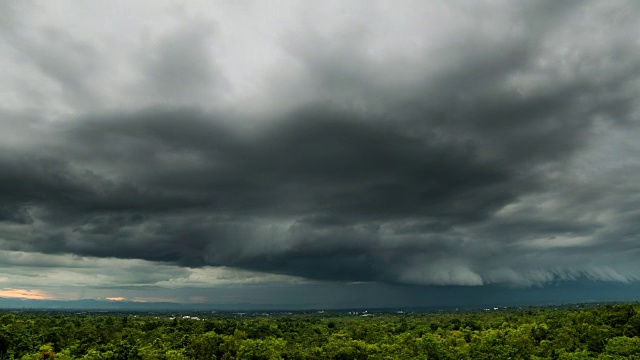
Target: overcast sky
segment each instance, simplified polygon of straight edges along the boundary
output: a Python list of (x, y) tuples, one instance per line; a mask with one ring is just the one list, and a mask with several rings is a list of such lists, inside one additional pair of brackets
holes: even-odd
[(0, 296), (65, 299), (116, 298), (143, 301), (357, 305), (376, 297), (380, 304), (406, 304), (417, 301), (448, 301), (428, 294), (476, 294), (491, 288), (513, 293), (571, 283), (637, 285), (640, 279), (640, 6), (636, 1), (226, 1), (0, 1), (0, 290)]

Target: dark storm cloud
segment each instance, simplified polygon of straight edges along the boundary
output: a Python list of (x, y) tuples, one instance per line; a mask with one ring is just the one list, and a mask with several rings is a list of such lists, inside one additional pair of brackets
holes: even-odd
[[(300, 224), (322, 225), (317, 219), (333, 217), (343, 223), (382, 221), (412, 217), (433, 217), (455, 223), (479, 220), (513, 196), (512, 191), (501, 188), (511, 180), (508, 171), (476, 159), (468, 142), (460, 144), (413, 136), (384, 122), (313, 108), (296, 112), (280, 123), (250, 136), (244, 135), (204, 114), (188, 110), (159, 110), (73, 122), (56, 130), (54, 141), (39, 150), (50, 155), (15, 155), (2, 162), (3, 202), (24, 213), (28, 207), (41, 208), (43, 215), (54, 222), (66, 223), (82, 217), (93, 234), (127, 226), (124, 213), (138, 214), (138, 219), (147, 216), (167, 216), (181, 212), (252, 219), (266, 217), (300, 218)], [(193, 239), (203, 237), (230, 237), (234, 234), (216, 235), (215, 226), (209, 226), (204, 233), (181, 235)], [(184, 246), (168, 239), (167, 246)], [(107, 221), (92, 216), (109, 216)], [(86, 166), (105, 167), (97, 171)]]
[[(463, 241), (450, 231), (454, 227), (486, 220), (498, 209), (522, 194), (541, 186), (529, 162), (521, 164), (518, 150), (487, 161), (478, 157), (474, 139), (442, 138), (422, 131), (415, 135), (405, 123), (400, 127), (393, 122), (313, 107), (294, 112), (275, 124), (247, 134), (221, 121), (219, 116), (191, 110), (150, 110), (129, 114), (104, 115), (58, 126), (38, 152), (9, 157), (2, 162), (2, 201), (7, 208), (5, 220), (27, 225), (34, 216), (47, 224), (34, 229), (34, 235), (7, 243), (12, 250), (33, 250), (178, 262), (187, 265), (226, 265), (323, 279), (396, 281), (394, 265), (410, 263), (416, 255), (426, 255), (429, 261), (459, 253)], [(535, 234), (560, 232), (573, 225), (564, 223), (550, 229), (540, 227)], [(269, 231), (269, 222), (288, 221), (286, 228)], [(585, 135), (579, 132), (568, 132), (575, 144)], [(524, 226), (530, 234), (536, 223), (529, 220)], [(415, 126), (420, 128), (427, 119), (420, 119)], [(443, 283), (460, 280), (444, 278)], [(515, 232), (505, 225), (503, 231)]]
[[(489, 283), (536, 284), (558, 279), (634, 280), (638, 275), (629, 257), (615, 263), (616, 255), (637, 249), (637, 199), (625, 196), (637, 190), (628, 179), (640, 176), (637, 163), (627, 164), (628, 174), (602, 177), (606, 166), (597, 157), (600, 136), (637, 131), (639, 47), (626, 38), (628, 22), (617, 23), (596, 40), (577, 31), (592, 19), (588, 5), (542, 2), (509, 11), (504, 19), (495, 10), (479, 9), (486, 18), (467, 28), (451, 30), (453, 35), (434, 47), (413, 52), (404, 60), (373, 53), (376, 27), (367, 23), (336, 38), (310, 28), (285, 39), (287, 50), (305, 74), (296, 84), (314, 95), (313, 101), (298, 101), (296, 92), (270, 94), (274, 102), (294, 102), (290, 111), (274, 112), (252, 122), (229, 110), (171, 106), (214, 100), (226, 83), (209, 51), (212, 28), (201, 24), (181, 28), (151, 45), (153, 52), (138, 58), (143, 79), (133, 89), (169, 105), (129, 111), (87, 111), (51, 126), (42, 124), (29, 130), (34, 140), (20, 146), (3, 144), (0, 159), (0, 236), (4, 249), (164, 261), (187, 266), (218, 265), (327, 280), (473, 285)], [(65, 80), (66, 66), (54, 67), (49, 68), (79, 102), (87, 100), (72, 94), (86, 90)], [(620, 154), (638, 153), (636, 148), (624, 148)], [(275, 83), (273, 89), (287, 88)]]

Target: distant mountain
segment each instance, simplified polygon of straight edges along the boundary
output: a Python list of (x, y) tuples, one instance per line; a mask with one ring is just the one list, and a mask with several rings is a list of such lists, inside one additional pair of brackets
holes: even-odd
[(41, 309), (64, 310), (87, 310), (98, 311), (102, 310), (113, 311), (168, 311), (173, 310), (180, 311), (229, 311), (252, 310), (267, 310), (300, 309), (305, 308), (298, 305), (281, 305), (259, 304), (242, 303), (232, 304), (196, 304), (160, 302), (109, 301), (105, 300), (86, 299), (78, 300), (41, 300), (6, 298), (0, 298), (0, 309)]

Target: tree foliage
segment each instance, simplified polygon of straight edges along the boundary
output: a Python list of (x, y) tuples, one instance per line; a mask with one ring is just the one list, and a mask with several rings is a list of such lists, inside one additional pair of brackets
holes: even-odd
[(548, 308), (427, 314), (423, 313), (403, 314), (379, 313), (365, 317), (337, 313), (309, 314), (251, 317), (228, 314), (196, 318), (143, 315), (113, 314), (109, 315), (26, 313), (0, 313), (0, 359), (102, 359), (106, 360), (135, 359), (173, 360), (194, 359), (254, 359), (277, 360), (300, 359), (588, 359), (640, 359), (640, 306), (632, 304), (595, 307), (583, 306), (554, 309)]

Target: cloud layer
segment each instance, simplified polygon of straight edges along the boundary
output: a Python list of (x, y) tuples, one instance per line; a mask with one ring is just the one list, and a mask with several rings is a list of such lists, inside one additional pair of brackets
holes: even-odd
[(280, 281), (309, 280), (427, 285), (471, 285), (503, 284), (525, 286), (580, 279), (630, 282), (638, 280), (639, 145), (640, 46), (635, 18), (639, 10), (633, 2), (544, 2), (418, 3), (393, 8), (389, 3), (293, 5), (264, 10), (270, 15), (260, 18), (262, 3), (243, 10), (227, 4), (214, 11), (195, 4), (181, 8), (163, 5), (147, 10), (156, 20), (146, 25), (123, 19), (124, 34), (84, 19), (73, 29), (68, 23), (97, 10), (75, 7), (70, 18), (54, 11), (49, 20), (7, 3), (3, 50), (9, 55), (0, 77), (4, 83), (0, 141), (0, 247), (6, 251), (113, 259), (139, 259), (189, 269), (189, 277), (170, 276), (148, 283), (160, 286), (200, 286), (199, 269), (235, 269)]

